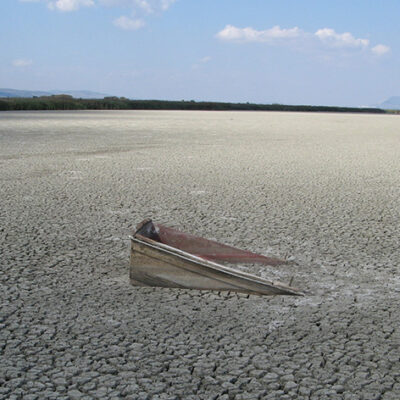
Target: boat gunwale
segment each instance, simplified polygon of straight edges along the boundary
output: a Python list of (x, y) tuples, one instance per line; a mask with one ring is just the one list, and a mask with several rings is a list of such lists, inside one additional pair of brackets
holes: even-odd
[(267, 285), (277, 289), (289, 292), (288, 294), (304, 296), (304, 294), (299, 289), (289, 286), (277, 281), (270, 281), (264, 278), (245, 272), (234, 269), (206, 259), (165, 244), (151, 239), (136, 233), (136, 234), (129, 236), (130, 240), (135, 242), (152, 248), (187, 261), (192, 262), (203, 267), (207, 268), (207, 270), (213, 273), (219, 273), (226, 274), (231, 277), (247, 280), (255, 284)]

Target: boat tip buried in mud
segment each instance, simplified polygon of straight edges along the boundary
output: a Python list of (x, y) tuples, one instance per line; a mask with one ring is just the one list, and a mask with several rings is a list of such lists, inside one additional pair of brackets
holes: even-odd
[(285, 264), (285, 261), (256, 254), (249, 251), (239, 249), (210, 240), (181, 232), (175, 229), (154, 223), (150, 219), (146, 219), (138, 225), (136, 232), (131, 237), (130, 281), (134, 286), (146, 286), (205, 290), (228, 291), (260, 295), (302, 295), (303, 293), (297, 289), (278, 282), (273, 282), (220, 264), (220, 262), (237, 263), (260, 263), (272, 266)]

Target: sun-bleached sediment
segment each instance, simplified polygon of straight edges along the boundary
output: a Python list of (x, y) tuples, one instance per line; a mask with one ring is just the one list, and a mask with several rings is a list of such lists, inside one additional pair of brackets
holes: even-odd
[[(398, 116), (366, 115), (232, 112), (70, 112), (0, 113), (1, 229), (0, 399), (29, 398), (221, 399), (398, 399), (400, 395), (400, 314), (399, 244), (400, 232), (400, 120)], [(133, 287), (128, 282), (130, 230), (145, 217), (205, 237), (264, 254), (288, 258), (292, 263), (278, 268), (266, 267), (251, 271), (307, 291), (303, 298), (245, 296), (236, 294)]]

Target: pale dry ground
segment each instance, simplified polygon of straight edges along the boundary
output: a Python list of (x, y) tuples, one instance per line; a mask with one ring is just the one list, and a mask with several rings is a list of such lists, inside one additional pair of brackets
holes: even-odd
[[(400, 282), (399, 275), (400, 193), (400, 116), (325, 114), (203, 112), (39, 112), (35, 113), (0, 113), (1, 272), (0, 359), (0, 399), (336, 399), (400, 399)], [(289, 258), (295, 262), (287, 267), (256, 269), (258, 274), (287, 283), (293, 278), (293, 284), (307, 292), (305, 297), (260, 297), (167, 289), (135, 288), (128, 283), (129, 231), (146, 216), (195, 234), (266, 254)]]

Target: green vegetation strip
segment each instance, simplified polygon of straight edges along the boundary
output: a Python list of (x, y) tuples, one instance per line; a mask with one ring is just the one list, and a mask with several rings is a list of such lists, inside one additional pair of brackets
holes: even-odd
[(106, 97), (102, 99), (77, 99), (67, 95), (55, 95), (51, 96), (46, 96), (30, 98), (0, 98), (0, 111), (31, 110), (204, 110), (227, 111), (290, 111), (313, 112), (340, 112), (363, 113), (386, 113), (387, 111), (377, 108), (339, 107), (327, 106), (294, 105), (272, 104), (237, 103), (217, 102), (174, 101), (154, 100), (131, 100), (126, 98), (110, 97)]

